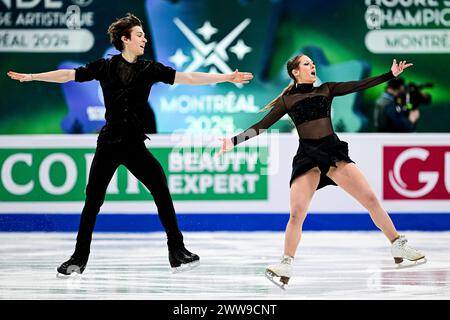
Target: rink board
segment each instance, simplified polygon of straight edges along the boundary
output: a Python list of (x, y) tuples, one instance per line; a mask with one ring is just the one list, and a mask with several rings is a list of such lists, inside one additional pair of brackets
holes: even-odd
[[(224, 157), (214, 158), (219, 136), (156, 135), (146, 142), (149, 149), (160, 161), (166, 173), (181, 227), (191, 231), (229, 231), (284, 230), (289, 210), (289, 182), (293, 156), (298, 148), (298, 139), (294, 134), (265, 134), (244, 144)], [(96, 135), (21, 135), (17, 136), (0, 136), (0, 167), (1, 173), (0, 196), (0, 231), (76, 231), (83, 203), (88, 171), (95, 149)], [(450, 230), (450, 134), (339, 134), (340, 139), (348, 142), (350, 156), (364, 173), (376, 194), (392, 217), (399, 229), (418, 230)], [(99, 215), (96, 231), (116, 232), (160, 231), (161, 227), (156, 212), (156, 207), (147, 190), (124, 168), (120, 168), (108, 188), (106, 200)], [(374, 226), (364, 208), (340, 188), (331, 186), (317, 192), (311, 204), (305, 230), (375, 230)]]

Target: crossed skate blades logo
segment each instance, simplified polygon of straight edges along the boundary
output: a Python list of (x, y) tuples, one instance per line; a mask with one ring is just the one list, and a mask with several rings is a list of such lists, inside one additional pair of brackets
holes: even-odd
[[(210, 66), (209, 73), (229, 73), (234, 72), (227, 63), (229, 61), (228, 50), (235, 54), (238, 60), (242, 60), (248, 53), (252, 51), (251, 47), (247, 46), (243, 40), (239, 39), (235, 45), (231, 47), (230, 46), (251, 22), (249, 18), (245, 19), (219, 42), (214, 41), (206, 44), (204, 41), (209, 41), (213, 35), (217, 33), (218, 29), (212, 26), (210, 21), (205, 21), (202, 27), (195, 31), (203, 37), (204, 42), (178, 18), (174, 18), (173, 22), (193, 46), (191, 51), (192, 57), (192, 61), (183, 72), (194, 72), (201, 68)], [(181, 48), (178, 48), (175, 54), (169, 57), (169, 61), (173, 63), (177, 68), (182, 68), (184, 64), (190, 60), (190, 57), (186, 56)], [(238, 88), (242, 88), (242, 84), (235, 84)]]

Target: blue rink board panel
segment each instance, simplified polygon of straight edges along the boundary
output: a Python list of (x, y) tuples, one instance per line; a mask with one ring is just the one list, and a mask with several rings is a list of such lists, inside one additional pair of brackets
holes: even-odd
[[(266, 214), (262, 213), (254, 214), (243, 213), (239, 214), (216, 214), (177, 214), (180, 228), (184, 231), (284, 231), (289, 217), (287, 213), (273, 214)], [(18, 232), (22, 231), (31, 232), (35, 231), (62, 232), (72, 232), (77, 231), (80, 216), (76, 214), (0, 214), (0, 232)], [(359, 231), (378, 230), (367, 213), (356, 214), (328, 213), (317, 214), (309, 213), (303, 226), (303, 230), (326, 231)], [(163, 230), (157, 215), (153, 214), (99, 214), (96, 225), (95, 232), (149, 232)], [(413, 213), (389, 214), (399, 230), (436, 231), (443, 231), (450, 230), (450, 212), (448, 213)]]

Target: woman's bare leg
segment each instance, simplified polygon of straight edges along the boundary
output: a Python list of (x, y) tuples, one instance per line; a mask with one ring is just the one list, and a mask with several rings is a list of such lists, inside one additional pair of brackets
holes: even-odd
[(293, 182), (291, 186), (290, 197), (290, 218), (286, 228), (285, 239), (284, 254), (288, 256), (294, 257), (297, 248), (301, 238), (302, 226), (307, 214), (307, 211), (313, 195), (318, 185), (320, 178), (320, 171), (317, 167), (312, 169), (303, 175), (297, 177)]
[(391, 242), (399, 237), (395, 227), (391, 219), (384, 208), (381, 205), (364, 175), (354, 163), (347, 163), (342, 161), (337, 164), (337, 168), (331, 167), (327, 174), (335, 183), (352, 196), (368, 210), (372, 219), (376, 225), (385, 235)]

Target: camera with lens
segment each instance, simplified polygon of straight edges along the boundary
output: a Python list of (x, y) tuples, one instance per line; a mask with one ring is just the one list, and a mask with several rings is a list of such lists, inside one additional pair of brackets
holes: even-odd
[(412, 82), (404, 86), (405, 90), (397, 97), (397, 103), (401, 106), (403, 111), (407, 113), (411, 110), (418, 109), (420, 105), (427, 105), (431, 103), (431, 94), (422, 91), (427, 88), (431, 88), (434, 86), (433, 83), (416, 84)]

